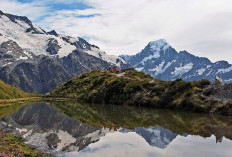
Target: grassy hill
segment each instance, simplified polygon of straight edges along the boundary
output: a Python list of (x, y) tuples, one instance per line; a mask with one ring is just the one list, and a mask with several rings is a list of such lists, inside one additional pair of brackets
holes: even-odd
[(12, 99), (23, 98), (36, 96), (36, 94), (27, 93), (19, 90), (19, 89), (16, 88), (7, 84), (0, 80), (0, 99)]
[(48, 96), (55, 97), (59, 97), (77, 99), (80, 101), (89, 103), (110, 104), (130, 105), (141, 106), (146, 106), (160, 108), (166, 108), (178, 110), (189, 110), (197, 112), (228, 112), (223, 108), (232, 106), (231, 103), (224, 104), (220, 101), (216, 99), (207, 96), (202, 93), (204, 87), (210, 84), (210, 81), (205, 80), (190, 82), (183, 81), (182, 79), (178, 79), (174, 81), (164, 81), (152, 78), (152, 77), (141, 72), (133, 70), (125, 71), (126, 72), (120, 71), (116, 73), (117, 74), (107, 71), (100, 71), (96, 70), (91, 72), (80, 75), (74, 78), (68, 82), (62, 85), (49, 94)]

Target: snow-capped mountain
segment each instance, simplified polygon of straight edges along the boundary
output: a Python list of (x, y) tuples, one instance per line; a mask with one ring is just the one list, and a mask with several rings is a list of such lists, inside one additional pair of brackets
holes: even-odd
[(0, 79), (25, 91), (43, 93), (49, 92), (62, 83), (68, 80), (75, 75), (90, 71), (94, 69), (103, 69), (107, 68), (109, 64), (117, 66), (121, 68), (127, 66), (125, 61), (119, 57), (108, 55), (104, 52), (100, 50), (97, 46), (89, 44), (88, 42), (81, 38), (75, 38), (59, 34), (54, 31), (47, 32), (35, 25), (26, 17), (17, 16), (9, 14), (6, 14), (0, 11)]
[(225, 61), (219, 61), (213, 64), (209, 59), (202, 57), (198, 57), (191, 54), (185, 51), (178, 52), (168, 44), (165, 40), (161, 39), (156, 41), (151, 42), (139, 53), (133, 56), (123, 55), (119, 56), (122, 58), (130, 65), (134, 67), (137, 71), (143, 71), (148, 74), (152, 75), (154, 78), (158, 78), (164, 80), (174, 80), (180, 78), (189, 81), (194, 80), (207, 79), (214, 82), (216, 76), (220, 76), (226, 82), (232, 82), (232, 65)]

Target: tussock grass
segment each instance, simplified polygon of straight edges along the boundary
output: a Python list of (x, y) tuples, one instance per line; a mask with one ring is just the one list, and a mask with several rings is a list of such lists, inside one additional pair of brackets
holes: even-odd
[(205, 96), (200, 93), (205, 86), (210, 84), (210, 82), (206, 80), (197, 81), (191, 82), (187, 82), (181, 79), (178, 79), (174, 81), (164, 81), (157, 79), (152, 78), (150, 75), (146, 75), (145, 73), (134, 70), (130, 70), (123, 72), (119, 71), (115, 74), (109, 71), (104, 71), (94, 70), (94, 71), (80, 75), (74, 78), (68, 82), (62, 85), (46, 96), (51, 97), (60, 97), (67, 98), (76, 99), (80, 101), (89, 103), (106, 104), (145, 106), (160, 108), (167, 108), (177, 110), (189, 110), (199, 112), (209, 112), (211, 106), (206, 104), (205, 100)]
[(39, 95), (36, 94), (28, 93), (21, 91), (18, 89), (12, 86), (7, 84), (0, 80), (0, 99), (15, 99), (20, 98), (35, 97)]
[(0, 80), (0, 106), (7, 106), (18, 103), (21, 104), (25, 102), (30, 102), (39, 101), (37, 100), (41, 99), (39, 94), (27, 93), (20, 90), (12, 86), (7, 84)]

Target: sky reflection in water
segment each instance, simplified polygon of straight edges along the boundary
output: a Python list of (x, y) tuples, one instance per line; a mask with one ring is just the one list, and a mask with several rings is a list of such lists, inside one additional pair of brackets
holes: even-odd
[(225, 139), (220, 143), (216, 143), (215, 136), (210, 136), (212, 137), (205, 138), (198, 136), (193, 136), (189, 135), (186, 137), (178, 135), (165, 149), (150, 146), (145, 140), (145, 139), (134, 132), (124, 133), (116, 132), (118, 133), (110, 133), (105, 136), (101, 138), (99, 142), (91, 144), (80, 152), (72, 152), (61, 155), (61, 156), (68, 157), (80, 156), (83, 157), (100, 157), (104, 156), (109, 157), (141, 157), (139, 156), (146, 157), (155, 157), (153, 156), (162, 157), (198, 157), (196, 156), (203, 157), (201, 156), (208, 157), (231, 157), (232, 151), (232, 143), (229, 139)]

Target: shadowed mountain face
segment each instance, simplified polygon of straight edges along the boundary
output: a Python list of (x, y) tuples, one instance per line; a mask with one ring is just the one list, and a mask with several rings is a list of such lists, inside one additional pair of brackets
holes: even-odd
[(49, 92), (61, 84), (67, 81), (72, 77), (82, 73), (91, 71), (95, 69), (106, 69), (110, 64), (120, 67), (118, 68), (128, 67), (125, 61), (119, 57), (108, 55), (96, 46), (89, 43), (81, 38), (75, 38), (68, 36), (57, 34), (55, 31), (47, 32), (33, 24), (27, 17), (24, 17), (8, 14), (1, 12), (0, 15), (0, 78), (5, 82), (28, 92), (43, 93)]
[(194, 80), (207, 79), (214, 82), (216, 76), (221, 76), (225, 82), (232, 82), (232, 65), (225, 61), (220, 61), (213, 64), (208, 58), (198, 57), (191, 54), (186, 51), (181, 51), (179, 53), (164, 40), (158, 40), (149, 43), (141, 52), (133, 56), (121, 55), (124, 60), (133, 67), (140, 71), (144, 71), (145, 73), (149, 74), (154, 77), (165, 80), (174, 80), (180, 78), (189, 81)]
[(32, 92), (41, 93), (45, 93), (47, 92), (71, 78), (71, 75), (65, 71), (65, 70), (59, 62), (49, 57), (45, 56), (41, 56), (36, 60), (32, 60), (24, 61), (19, 63), (15, 66), (7, 66), (3, 67), (0, 71), (0, 78), (5, 82), (21, 89), (25, 91)]

